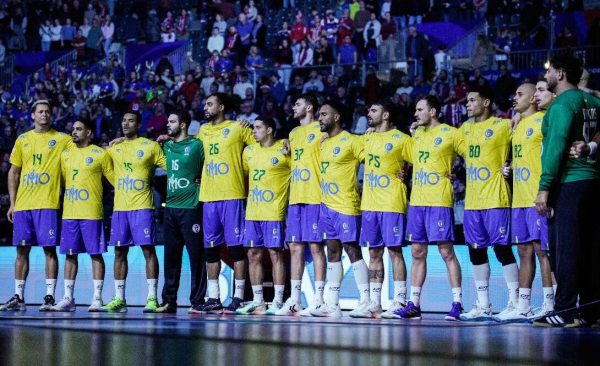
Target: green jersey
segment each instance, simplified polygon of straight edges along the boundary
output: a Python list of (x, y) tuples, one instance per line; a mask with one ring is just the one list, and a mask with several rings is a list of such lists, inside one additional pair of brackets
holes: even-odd
[(594, 179), (600, 179), (600, 172), (594, 162), (584, 157), (575, 159), (569, 157), (570, 146), (575, 141), (581, 141), (590, 142), (597, 130), (598, 117), (597, 113), (600, 109), (600, 99), (594, 97), (577, 89), (572, 89), (564, 92), (556, 98), (548, 110), (542, 122), (542, 133), (544, 137), (542, 144), (542, 172), (539, 185), (539, 191), (549, 191), (555, 184)]
[(167, 161), (167, 192), (166, 207), (173, 208), (196, 208), (199, 204), (199, 185), (196, 181), (200, 176), (202, 171), (204, 156), (203, 145), (201, 141), (191, 136), (179, 142), (170, 141), (166, 142), (163, 148)]

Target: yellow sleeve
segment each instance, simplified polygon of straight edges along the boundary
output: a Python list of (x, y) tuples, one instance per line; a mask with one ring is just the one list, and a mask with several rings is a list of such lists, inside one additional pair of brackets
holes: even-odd
[(241, 136), (243, 141), (246, 146), (252, 145), (252, 144), (256, 143), (253, 136), (252, 129), (248, 128), (245, 128), (240, 126), (241, 130)]
[(453, 142), (453, 147), (455, 152), (459, 155), (463, 157), (465, 157), (467, 153), (468, 148), (466, 147), (466, 143), (464, 138), (464, 134), (462, 130), (465, 124), (462, 125), (460, 129), (454, 131)]
[(102, 171), (104, 176), (108, 181), (110, 184), (114, 186), (114, 168), (112, 160), (109, 154), (105, 154), (103, 158), (102, 165)]
[(17, 167), (21, 167), (22, 165), (22, 159), (21, 142), (22, 138), (18, 138), (15, 143), (12, 151), (10, 155), (10, 163), (15, 166)]
[(246, 147), (243, 151), (242, 156), (242, 166), (245, 177), (246, 175), (247, 177), (249, 172), (248, 157), (249, 152), (248, 154), (249, 149), (247, 148)]
[(407, 137), (405, 140), (403, 148), (402, 155), (405, 161), (409, 163), (413, 164), (414, 159), (414, 155), (413, 151), (414, 147), (414, 138), (412, 137)]
[(154, 146), (155, 166), (157, 166), (163, 169), (163, 170), (167, 170), (166, 163), (166, 158), (162, 149), (158, 143), (155, 143)]
[(365, 136), (363, 135), (361, 136), (355, 136), (352, 142), (352, 148), (354, 156), (360, 161), (364, 161), (365, 157)]

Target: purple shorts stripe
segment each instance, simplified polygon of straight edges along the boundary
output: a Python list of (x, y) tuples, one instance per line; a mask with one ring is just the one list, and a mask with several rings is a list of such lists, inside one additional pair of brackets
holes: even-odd
[(359, 216), (346, 215), (330, 209), (324, 204), (320, 204), (319, 225), (323, 240), (332, 240), (336, 239), (341, 241), (343, 243), (357, 243), (359, 238), (358, 235), (360, 228), (361, 217)]
[(102, 220), (78, 220), (64, 219), (62, 222), (60, 248), (60, 254), (74, 255), (84, 253), (92, 255), (101, 254), (107, 251)]
[(276, 249), (277, 248), (283, 248), (284, 222), (282, 221), (258, 221), (246, 220), (244, 226), (244, 246), (247, 248), (264, 247)]
[(513, 208), (511, 212), (511, 230), (512, 242), (515, 244), (520, 244), (529, 243), (535, 241), (540, 242), (543, 249), (548, 247), (548, 233), (547, 218), (538, 214), (534, 206), (527, 208)]
[(409, 206), (406, 233), (406, 239), (411, 242), (416, 243), (429, 243), (454, 242), (454, 214), (452, 208), (444, 207)]
[(378, 247), (385, 246), (389, 247), (396, 246), (403, 246), (406, 244), (404, 240), (404, 231), (406, 219), (405, 215), (401, 213), (389, 212), (383, 212), (363, 211), (362, 216), (360, 234), (360, 245), (364, 247)]
[(155, 233), (154, 211), (151, 209), (141, 209), (143, 210), (121, 211), (114, 211), (111, 222), (110, 246), (116, 246), (145, 245), (156, 245)]
[(474, 248), (482, 248), (494, 245), (510, 245), (510, 208), (493, 208), (495, 209), (477, 210), (464, 210), (464, 231), (466, 242)]
[(288, 207), (286, 226), (286, 242), (318, 243), (322, 241), (322, 235), (319, 230), (319, 219), (320, 205), (316, 204), (295, 204)]
[(204, 247), (207, 248), (215, 247), (225, 243), (229, 246), (237, 246), (243, 244), (243, 226), (245, 214), (244, 200), (239, 199), (237, 200), (229, 200), (209, 202), (205, 202), (203, 206), (203, 219), (204, 241)]
[(54, 246), (58, 245), (58, 239), (60, 236), (59, 215), (58, 210), (52, 209), (39, 209), (35, 210), (15, 211), (13, 219), (13, 246)]

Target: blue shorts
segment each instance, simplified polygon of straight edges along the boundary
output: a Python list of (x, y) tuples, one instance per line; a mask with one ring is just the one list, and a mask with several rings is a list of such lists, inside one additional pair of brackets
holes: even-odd
[(286, 226), (286, 242), (313, 243), (318, 243), (322, 241), (322, 236), (319, 230), (319, 220), (320, 204), (293, 204), (288, 207)]
[(60, 254), (74, 255), (84, 253), (92, 255), (105, 253), (107, 249), (104, 235), (103, 220), (87, 220), (63, 219), (61, 231)]
[(284, 222), (282, 221), (262, 221), (246, 220), (244, 226), (244, 244), (245, 248), (263, 247), (274, 249), (283, 248)]
[(13, 218), (13, 246), (32, 246), (36, 245), (43, 246), (54, 246), (58, 245), (58, 239), (60, 235), (59, 218), (58, 210), (54, 209), (37, 209), (33, 210), (15, 211)]
[(359, 238), (358, 236), (360, 228), (360, 216), (346, 215), (330, 209), (324, 204), (320, 204), (319, 225), (323, 240), (338, 240), (344, 243), (357, 243)]
[(229, 246), (238, 246), (243, 244), (243, 226), (245, 214), (244, 199), (236, 199), (230, 200), (207, 202), (203, 203), (203, 220), (204, 242), (204, 247), (207, 248), (218, 246), (225, 243)]
[(394, 212), (384, 212), (362, 211), (362, 220), (360, 232), (360, 245), (364, 247), (401, 246), (405, 246), (404, 235), (404, 230), (406, 219), (405, 214)]
[(142, 209), (141, 210), (123, 211), (114, 211), (111, 221), (111, 226), (110, 245), (119, 247), (121, 246), (142, 245), (156, 245), (155, 234), (154, 209)]
[(429, 243), (454, 242), (454, 216), (453, 209), (448, 207), (409, 206), (408, 213), (408, 221), (406, 230), (407, 236), (407, 240), (413, 243)]
[(466, 242), (474, 249), (487, 247), (495, 245), (510, 245), (510, 208), (493, 208), (495, 209), (475, 210), (464, 210), (464, 232)]

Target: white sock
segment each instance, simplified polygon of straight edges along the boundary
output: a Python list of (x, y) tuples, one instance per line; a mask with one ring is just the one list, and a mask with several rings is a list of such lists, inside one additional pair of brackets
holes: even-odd
[(420, 306), (420, 299), (422, 287), (412, 286), (411, 285), (410, 301), (412, 301), (415, 306)]
[(300, 280), (291, 280), (291, 293), (290, 297), (294, 303), (299, 304), (301, 303), (301, 285), (302, 281)]
[(328, 284), (328, 295), (326, 300), (327, 304), (332, 305), (337, 305), (339, 302), (339, 298), (340, 286), (343, 270), (342, 261), (338, 262), (328, 262), (326, 273), (327, 280)]
[(208, 279), (207, 282), (207, 294), (209, 299), (220, 299), (219, 280), (217, 279)]
[(394, 281), (394, 301), (399, 302), (402, 304), (406, 304), (406, 298), (407, 290), (406, 281)]
[(519, 288), (518, 292), (519, 296), (518, 301), (518, 308), (519, 312), (524, 312), (530, 309), (530, 305), (531, 305), (530, 301), (531, 297), (531, 288)]
[(552, 308), (554, 308), (555, 298), (555, 292), (553, 288), (551, 287), (543, 287), (544, 303), (550, 305), (551, 305)]
[(315, 289), (316, 287), (315, 296), (316, 296), (315, 303), (317, 305), (323, 304), (324, 302), (325, 281), (315, 281)]
[(24, 292), (26, 280), (19, 280), (15, 279), (15, 294), (18, 295), (21, 300), (25, 299), (24, 298)]
[(368, 267), (365, 262), (362, 258), (361, 260), (352, 263), (352, 266), (354, 274), (355, 281), (360, 295), (360, 302), (369, 301), (369, 286)]
[(65, 278), (64, 283), (64, 298), (72, 300), (74, 299), (74, 290), (75, 280), (66, 280)]
[(55, 293), (56, 286), (57, 280), (55, 279), (46, 279), (46, 295), (50, 295), (54, 297)]
[(253, 302), (259, 303), (263, 303), (264, 302), (263, 291), (263, 286), (261, 285), (254, 285), (252, 286), (253, 296)]
[(147, 279), (147, 283), (148, 291), (147, 299), (148, 299), (152, 297), (157, 298), (157, 293), (158, 279)]
[(93, 280), (94, 292), (93, 299), (96, 300), (102, 300), (103, 280)]
[(115, 280), (115, 295), (121, 299), (121, 300), (125, 300), (125, 280)]
[(236, 297), (243, 300), (244, 296), (245, 284), (245, 280), (241, 280), (235, 279), (234, 283), (235, 283), (234, 297)]
[(274, 285), (274, 302), (282, 303), (284, 294), (285, 285)]
[(489, 288), (490, 268), (489, 263), (485, 263), (480, 265), (473, 265), (473, 274), (475, 282), (477, 293), (478, 302), (481, 307), (486, 308), (490, 307), (489, 294)]
[(554, 285), (552, 286), (554, 294), (556, 294), (557, 289), (557, 285)]
[(381, 305), (381, 292), (383, 284), (378, 282), (370, 282), (369, 286), (370, 288), (370, 299), (372, 303), (376, 306), (377, 306)]
[(460, 287), (456, 287), (458, 288), (453, 288), (451, 289), (453, 297), (453, 302), (457, 302), (462, 304), (462, 288)]
[(519, 287), (518, 274), (518, 267), (516, 263), (513, 263), (502, 267), (505, 280), (506, 281), (509, 293), (509, 299), (515, 306), (518, 302), (518, 291)]

